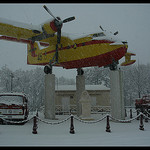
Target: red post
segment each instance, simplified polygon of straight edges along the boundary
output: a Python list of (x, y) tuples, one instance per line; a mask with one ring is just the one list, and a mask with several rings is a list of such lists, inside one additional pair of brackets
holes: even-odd
[(106, 132), (111, 132), (110, 128), (109, 119), (109, 115), (107, 115), (107, 119), (106, 126)]
[(37, 118), (38, 117), (34, 116), (33, 121), (33, 131), (32, 132), (33, 134), (37, 134), (37, 127), (38, 129), (37, 124)]
[(70, 132), (71, 134), (75, 134), (73, 122), (73, 115), (71, 115), (71, 119), (70, 128)]

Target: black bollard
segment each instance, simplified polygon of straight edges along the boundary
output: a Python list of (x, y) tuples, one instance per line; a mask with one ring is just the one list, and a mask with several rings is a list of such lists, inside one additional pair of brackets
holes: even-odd
[(127, 111), (125, 107), (125, 117), (127, 117)]
[(38, 117), (34, 116), (33, 121), (33, 131), (32, 132), (33, 134), (37, 134), (37, 127), (38, 129), (37, 124), (37, 118)]
[(111, 132), (110, 128), (109, 119), (109, 115), (107, 115), (107, 119), (106, 126), (106, 132)]
[(132, 118), (132, 109), (130, 109), (130, 118)]
[(73, 115), (71, 115), (71, 119), (70, 128), (70, 132), (71, 134), (75, 134), (73, 122)]
[(144, 130), (143, 118), (143, 114), (141, 114), (140, 117), (140, 123), (139, 128), (140, 130)]
[(37, 109), (36, 115), (38, 118), (38, 111)]

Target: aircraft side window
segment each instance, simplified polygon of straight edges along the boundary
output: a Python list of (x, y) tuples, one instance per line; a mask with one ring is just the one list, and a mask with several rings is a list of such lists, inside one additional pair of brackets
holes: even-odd
[(101, 33), (97, 33), (93, 34), (93, 37), (97, 37), (104, 36), (106, 35), (102, 32)]

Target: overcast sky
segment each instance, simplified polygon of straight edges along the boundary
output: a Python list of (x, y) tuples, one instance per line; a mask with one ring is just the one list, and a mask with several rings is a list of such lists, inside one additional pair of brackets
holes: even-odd
[[(145, 64), (150, 63), (150, 4), (99, 4), (101, 3), (93, 4), (65, 4), (67, 3), (62, 4), (56, 3), (58, 4), (48, 4), (43, 3), (39, 4), (13, 4), (0, 4), (0, 17), (16, 21), (25, 23), (38, 25), (42, 23), (51, 18), (51, 17), (43, 8), (44, 4), (51, 10), (55, 16), (60, 16), (62, 20), (69, 17), (74, 16), (77, 18), (73, 21), (63, 25), (62, 32), (69, 33), (75, 35), (79, 35), (88, 33), (99, 32), (101, 31), (98, 25), (101, 25), (105, 30), (114, 32), (119, 31), (118, 37), (122, 40), (127, 40), (129, 45), (128, 50), (136, 53), (136, 57), (132, 57), (134, 58), (141, 64)], [(5, 41), (0, 41), (0, 68), (6, 64), (10, 69), (15, 70), (20, 68), (25, 69), (31, 69), (36, 67), (34, 66), (27, 65), (27, 48), (26, 44), (17, 43)], [(70, 74), (70, 78), (75, 78), (76, 74), (76, 69), (68, 70), (64, 69), (55, 67), (53, 72), (58, 78), (62, 75), (66, 77)]]

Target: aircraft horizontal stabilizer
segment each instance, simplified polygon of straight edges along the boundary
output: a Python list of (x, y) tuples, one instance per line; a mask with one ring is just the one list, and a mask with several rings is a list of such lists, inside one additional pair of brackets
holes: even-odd
[(131, 56), (133, 55), (134, 56), (136, 55), (132, 53), (126, 53), (125, 56), (125, 62), (121, 63), (121, 66), (127, 66), (132, 64), (136, 62), (136, 60), (131, 60)]

